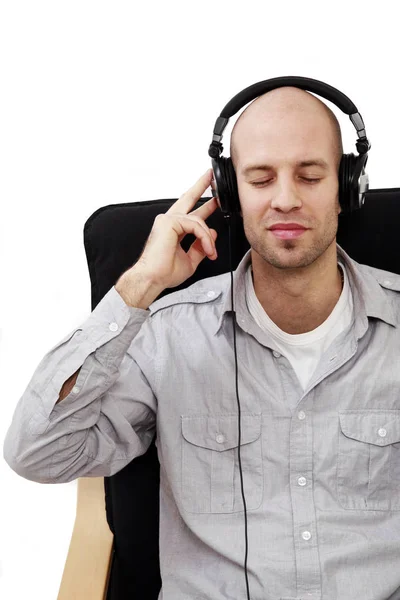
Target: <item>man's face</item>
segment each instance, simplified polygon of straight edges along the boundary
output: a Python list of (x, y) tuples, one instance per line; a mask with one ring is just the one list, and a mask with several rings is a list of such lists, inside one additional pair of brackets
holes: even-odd
[[(246, 125), (238, 135), (236, 173), (245, 234), (254, 252), (272, 266), (280, 269), (306, 267), (311, 264), (335, 243), (340, 209), (338, 194), (338, 175), (331, 130), (325, 115), (307, 113), (292, 113)], [(288, 223), (301, 225), (307, 228), (301, 234), (272, 231), (271, 227)], [(302, 161), (323, 161), (325, 165), (301, 165)], [(257, 165), (268, 168), (250, 169)]]

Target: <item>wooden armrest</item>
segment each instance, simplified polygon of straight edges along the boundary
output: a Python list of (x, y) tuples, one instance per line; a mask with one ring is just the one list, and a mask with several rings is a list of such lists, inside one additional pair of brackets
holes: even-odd
[(78, 479), (78, 486), (76, 518), (58, 595), (57, 600), (105, 600), (106, 596), (112, 555), (113, 535), (109, 528), (106, 518), (104, 491), (104, 477), (83, 477)]

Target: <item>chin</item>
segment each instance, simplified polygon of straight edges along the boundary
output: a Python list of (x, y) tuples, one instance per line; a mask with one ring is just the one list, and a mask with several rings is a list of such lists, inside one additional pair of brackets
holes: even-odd
[(293, 258), (285, 260), (283, 259), (281, 260), (274, 257), (274, 258), (267, 260), (270, 265), (278, 269), (291, 269), (302, 268), (307, 266), (314, 261), (301, 260)]
[(272, 265), (274, 267), (279, 269), (292, 268), (298, 268), (305, 267), (311, 264), (319, 257), (319, 253), (315, 251), (315, 248), (299, 248), (297, 243), (291, 240), (286, 240), (283, 244), (284, 247), (280, 249), (267, 249), (262, 255), (265, 261)]

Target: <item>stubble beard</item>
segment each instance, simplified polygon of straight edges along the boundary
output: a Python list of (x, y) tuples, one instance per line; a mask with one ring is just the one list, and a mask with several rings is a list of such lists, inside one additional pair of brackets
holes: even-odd
[[(269, 231), (264, 230), (260, 233), (252, 228), (244, 225), (246, 236), (253, 250), (266, 262), (272, 266), (279, 269), (289, 269), (307, 267), (323, 255), (335, 240), (338, 226), (338, 216), (336, 212), (329, 219), (326, 224), (323, 234), (318, 238), (310, 241), (301, 239), (286, 240), (272, 239), (270, 244), (268, 239), (274, 235)], [(307, 236), (314, 234), (315, 230), (314, 228), (302, 235)]]

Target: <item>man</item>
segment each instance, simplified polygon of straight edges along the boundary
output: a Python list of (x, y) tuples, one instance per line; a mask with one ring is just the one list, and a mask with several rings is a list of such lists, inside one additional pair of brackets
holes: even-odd
[[(395, 355), (399, 345), (400, 276), (357, 264), (335, 243), (339, 212), (338, 171), (342, 147), (337, 121), (324, 104), (305, 91), (287, 87), (274, 90), (255, 100), (242, 114), (233, 130), (231, 153), (237, 176), (245, 233), (251, 246), (235, 272), (234, 285), (241, 412), (241, 454), (248, 519), (249, 558), (247, 563), (251, 600), (354, 600), (400, 600), (400, 432), (399, 373), (388, 358)], [(218, 207), (214, 198), (195, 211), (189, 212), (212, 181), (209, 171), (164, 214), (158, 216), (139, 261), (122, 275), (82, 326), (70, 334), (44, 357), (19, 403), (5, 442), (5, 459), (22, 476), (41, 482), (64, 482), (84, 475), (97, 476), (114, 474), (147, 449), (157, 428), (157, 448), (161, 466), (160, 501), (160, 558), (163, 600), (231, 600), (245, 598), (243, 512), (237, 456), (238, 432), (229, 273), (209, 278), (155, 301), (161, 290), (178, 285), (192, 274), (205, 256), (214, 259), (217, 232), (208, 228), (204, 220)], [(179, 242), (189, 231), (197, 237), (187, 254)]]

